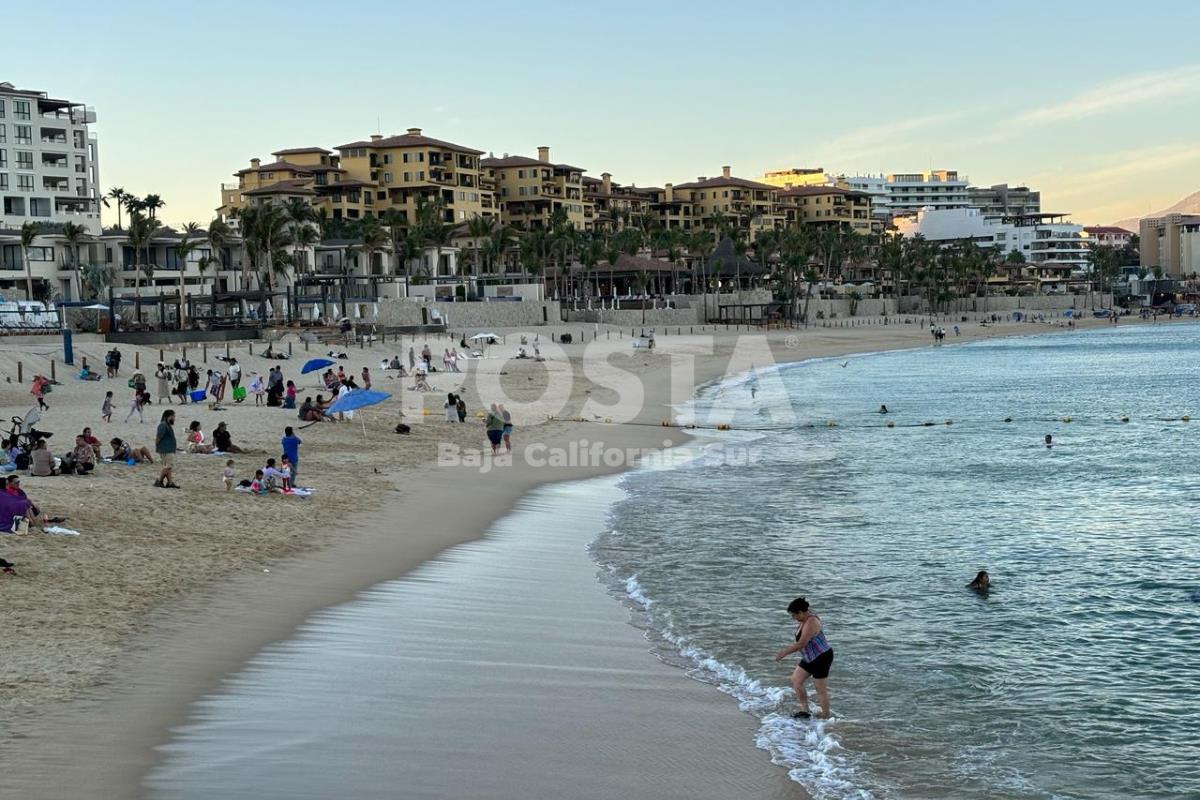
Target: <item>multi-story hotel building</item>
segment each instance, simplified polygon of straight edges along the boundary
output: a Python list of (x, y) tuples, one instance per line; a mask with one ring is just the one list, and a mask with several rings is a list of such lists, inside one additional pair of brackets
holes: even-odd
[(504, 223), (525, 229), (546, 228), (556, 210), (563, 209), (571, 225), (578, 230), (590, 229), (594, 222), (594, 208), (589, 211), (584, 199), (583, 168), (570, 165), (550, 162), (550, 147), (540, 146), (537, 159), (523, 156), (507, 155), (482, 159), (481, 165), (496, 188)]
[(100, 199), (97, 142), (87, 126), (96, 121), (95, 112), (81, 103), (50, 97), (46, 92), (17, 89), (11, 83), (1, 82), (0, 92), (0, 228), (18, 228), (26, 222), (58, 224), (72, 222), (100, 234)]
[(604, 230), (619, 230), (627, 224), (650, 213), (656, 190), (627, 186), (623, 186), (612, 181), (610, 173), (604, 172), (599, 179), (583, 176), (584, 215), (586, 220), (591, 213), (594, 228)]
[(779, 210), (778, 193), (776, 187), (731, 175), (731, 166), (722, 166), (722, 176), (711, 178), (700, 176), (696, 181), (667, 187), (675, 197), (688, 196), (692, 205), (692, 221), (707, 224), (718, 214), (731, 218), (741, 218), (745, 220), (752, 235), (759, 230), (780, 227), (785, 219)]
[(1091, 241), (1096, 244), (1120, 248), (1132, 244), (1133, 232), (1117, 226), (1085, 226), (1084, 230)]
[(970, 187), (967, 191), (969, 206), (980, 209), (987, 216), (1015, 216), (1041, 213), (1040, 192), (1032, 190), (1025, 186), (1010, 186), (1006, 184), (996, 184), (989, 187)]
[(420, 203), (440, 203), (442, 222), (459, 224), (477, 216), (499, 218), (500, 210), (480, 162), (483, 151), (425, 136), (420, 128), (409, 128), (405, 134), (386, 137), (376, 134), (367, 139), (336, 146), (345, 177), (358, 182), (363, 192), (370, 191), (374, 215), (381, 216), (390, 211), (398, 212), (408, 224), (414, 224)]
[(845, 230), (850, 230), (866, 236), (881, 231), (881, 223), (872, 216), (872, 195), (835, 186), (817, 186), (813, 185), (783, 189), (778, 192), (780, 210), (788, 227), (807, 226), (830, 226)]
[(940, 209), (966, 208), (971, 206), (968, 191), (968, 181), (953, 170), (932, 170), (918, 173), (899, 173), (876, 176), (852, 176), (839, 179), (839, 184), (844, 184), (846, 188), (871, 194), (875, 211), (883, 216), (929, 208)]
[(821, 167), (817, 168), (796, 168), (767, 172), (758, 181), (762, 183), (782, 189), (803, 186), (831, 185), (834, 181), (833, 177), (827, 174)]
[(1165, 277), (1177, 279), (1200, 272), (1200, 215), (1173, 213), (1164, 216), (1143, 218), (1139, 225), (1139, 263), (1142, 268), (1149, 270), (1160, 267)]
[(233, 185), (223, 184), (221, 188), (221, 206), (216, 210), (224, 218), (235, 217), (234, 212), (249, 205), (298, 197), (305, 197), (317, 208), (324, 207), (330, 219), (356, 219), (366, 215), (374, 196), (369, 190), (374, 186), (344, 178), (346, 171), (339, 166), (339, 157), (330, 151), (315, 146), (276, 151), (272, 154), (276, 160), (265, 165), (257, 158), (251, 159), (248, 167), (235, 173), (239, 183)]

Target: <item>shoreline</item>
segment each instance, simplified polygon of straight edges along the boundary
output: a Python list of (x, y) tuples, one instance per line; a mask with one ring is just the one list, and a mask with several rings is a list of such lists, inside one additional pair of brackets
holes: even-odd
[[(624, 471), (625, 466), (535, 468), (514, 460), (513, 466), (481, 479), (471, 467), (425, 467), (391, 490), (378, 509), (348, 523), (355, 534), (340, 536), (322, 548), (270, 564), (269, 578), (259, 571), (240, 573), (155, 610), (144, 619), (106, 685), (84, 697), (54, 705), (37, 719), (23, 717), (15, 726), (20, 735), (3, 743), (7, 772), (0, 780), (29, 798), (132, 797), (141, 795), (141, 779), (159, 759), (154, 747), (169, 741), (171, 728), (187, 719), (192, 702), (207, 692), (220, 691), (221, 681), (266, 645), (285, 639), (313, 612), (350, 599), (371, 586), (403, 575), (456, 545), (481, 538), (498, 519), (509, 514), (524, 495), (539, 486)], [(928, 332), (914, 325), (767, 332), (776, 363), (928, 347)], [(686, 430), (655, 427), (653, 423), (676, 401), (660, 370), (641, 374), (647, 390), (639, 425), (561, 426), (539, 442), (560, 447), (590, 435), (614, 447), (654, 448), (687, 440)], [(1065, 327), (1009, 322), (983, 330), (974, 324), (950, 345), (1000, 337), (1072, 332)], [(690, 388), (691, 393), (724, 376), (729, 353), (718, 353), (699, 361)], [(445, 509), (444, 513), (421, 516), (419, 525), (404, 525), (420, 508)], [(1107, 321), (1085, 320), (1076, 331), (1107, 327)], [(528, 425), (520, 430), (533, 438), (544, 429)], [(659, 350), (670, 353), (672, 337), (662, 338)], [(788, 338), (799, 339), (801, 346), (788, 346)], [(1131, 320), (1125, 324), (1154, 324)]]

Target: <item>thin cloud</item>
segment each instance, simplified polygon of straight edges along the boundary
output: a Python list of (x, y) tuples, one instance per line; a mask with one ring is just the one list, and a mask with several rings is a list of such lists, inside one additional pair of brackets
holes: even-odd
[[(958, 121), (965, 117), (969, 112), (961, 110), (939, 113), (897, 121), (880, 123), (851, 130), (813, 150), (821, 156), (820, 160), (841, 163), (851, 162), (865, 158), (902, 149), (913, 144), (911, 136), (916, 133)], [(812, 158), (810, 153), (804, 158)]]
[(1196, 93), (1200, 88), (1200, 64), (1193, 64), (1171, 70), (1133, 75), (1117, 79), (1075, 95), (1062, 102), (1038, 107), (1017, 115), (1008, 122), (1015, 127), (1030, 127), (1075, 120), (1123, 110), (1131, 106), (1176, 96)]
[(1112, 189), (1130, 180), (1143, 178), (1148, 175), (1200, 161), (1200, 145), (1175, 144), (1156, 146), (1120, 153), (1113, 156), (1110, 165), (1072, 174), (1050, 173), (1035, 177), (1030, 184), (1043, 187), (1043, 194), (1051, 194), (1057, 197), (1073, 198), (1111, 193)]

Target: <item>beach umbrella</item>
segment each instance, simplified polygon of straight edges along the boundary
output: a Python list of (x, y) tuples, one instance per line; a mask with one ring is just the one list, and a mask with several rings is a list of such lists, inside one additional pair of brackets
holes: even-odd
[(306, 362), (301, 370), (301, 374), (307, 374), (328, 367), (333, 366), (335, 362), (331, 360), (322, 358), (314, 358)]
[(499, 338), (497, 334), (489, 332), (479, 333), (469, 338), (473, 341), (478, 340), (497, 339)]
[[(331, 415), (339, 413), (350, 412), (380, 403), (391, 397), (390, 393), (364, 389), (354, 389), (337, 398), (326, 410), (327, 414)], [(365, 418), (362, 422), (363, 435), (366, 439)]]

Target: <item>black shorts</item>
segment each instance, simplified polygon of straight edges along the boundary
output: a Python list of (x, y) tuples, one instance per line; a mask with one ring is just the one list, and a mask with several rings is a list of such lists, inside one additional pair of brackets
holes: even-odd
[(826, 679), (829, 674), (833, 660), (834, 652), (830, 649), (816, 657), (813, 661), (809, 662), (801, 660), (799, 666), (814, 679)]

